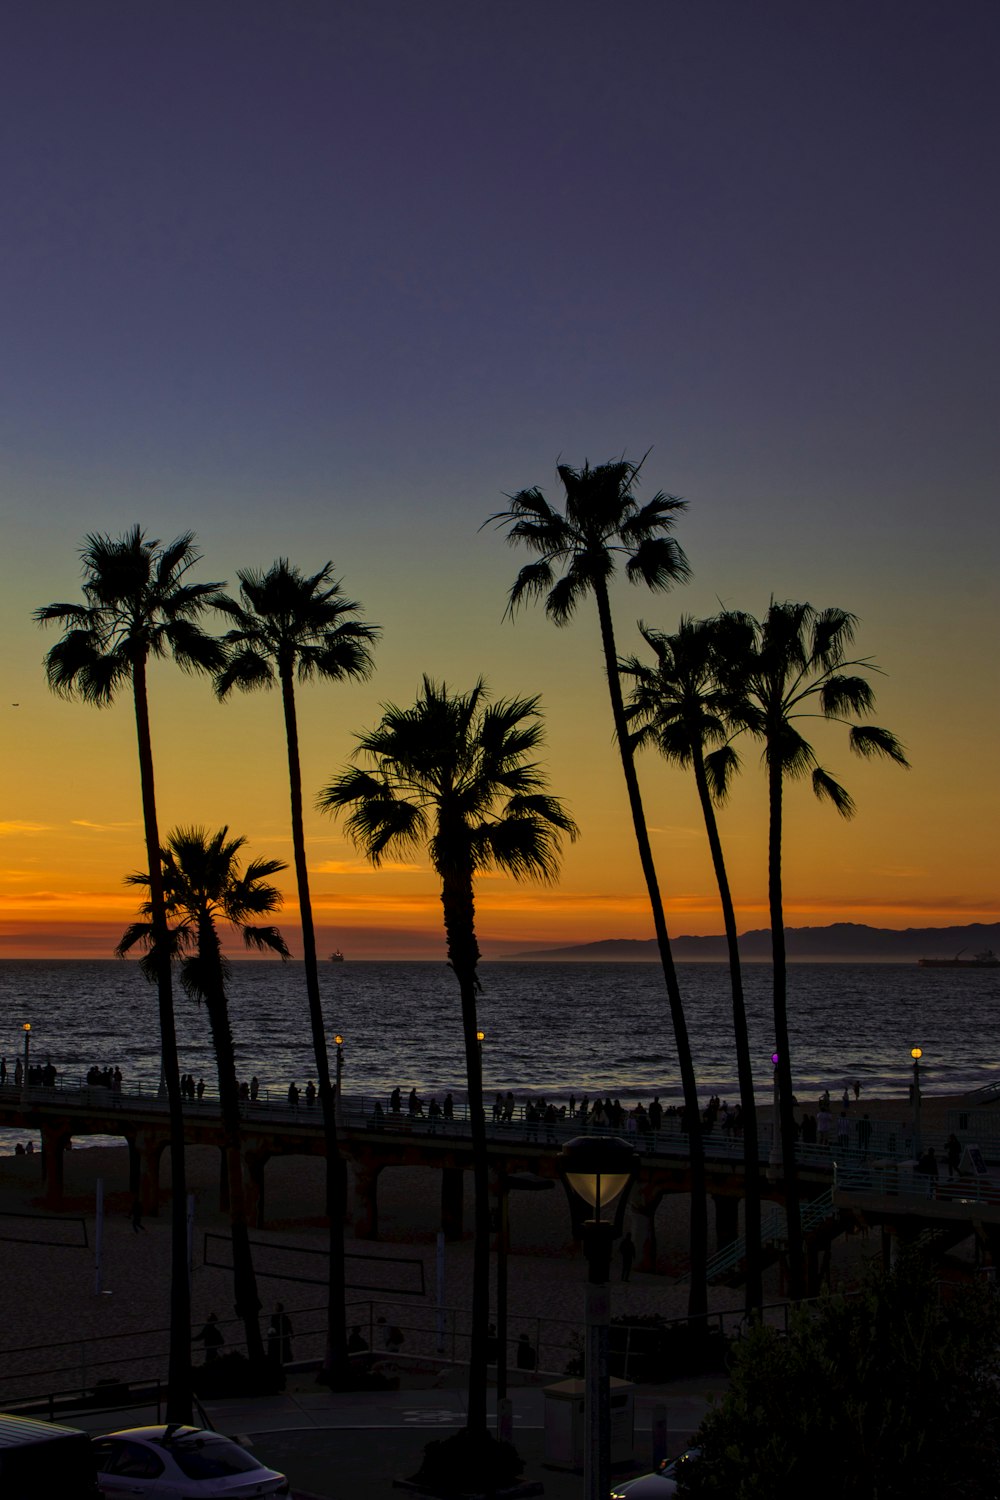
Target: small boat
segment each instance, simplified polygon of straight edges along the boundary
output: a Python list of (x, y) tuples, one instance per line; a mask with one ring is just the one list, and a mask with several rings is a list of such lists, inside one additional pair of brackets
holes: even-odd
[(343, 963), (345, 960), (345, 956), (342, 951), (338, 948), (330, 956), (330, 961), (334, 963)]
[(961, 949), (959, 954), (950, 959), (940, 958), (921, 958), (917, 961), (919, 966), (934, 968), (1000, 968), (1000, 959), (990, 950), (986, 950), (969, 958), (962, 958), (961, 953), (965, 951)]

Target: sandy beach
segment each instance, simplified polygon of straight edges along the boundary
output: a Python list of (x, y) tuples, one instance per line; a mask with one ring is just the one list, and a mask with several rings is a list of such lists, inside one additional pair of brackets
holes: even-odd
[[(10, 1396), (11, 1377), (20, 1369), (80, 1369), (83, 1341), (114, 1335), (138, 1335), (165, 1328), (168, 1320), (169, 1216), (166, 1205), (136, 1233), (131, 1225), (127, 1151), (123, 1148), (73, 1149), (65, 1157), (65, 1207), (59, 1216), (44, 1213), (38, 1155), (0, 1158), (0, 1199), (4, 1270), (0, 1309), (0, 1381)], [(554, 1373), (564, 1373), (566, 1352), (582, 1313), (583, 1260), (571, 1241), (566, 1200), (558, 1188), (550, 1192), (511, 1195), (510, 1336), (526, 1331)], [(429, 1344), (434, 1321), (440, 1195), (438, 1173), (421, 1167), (385, 1169), (379, 1187), (380, 1241), (348, 1241), (360, 1278), (372, 1280), (371, 1260), (402, 1257), (423, 1262), (425, 1292), (421, 1298), (352, 1291), (353, 1317), (367, 1337), (379, 1314), (410, 1332), (409, 1349)], [(188, 1151), (189, 1190), (195, 1198), (192, 1292), (195, 1329), (214, 1311), (224, 1323), (231, 1315), (231, 1279), (228, 1271), (205, 1263), (204, 1234), (224, 1237), (210, 1242), (209, 1259), (224, 1255), (228, 1219), (219, 1209), (219, 1156), (212, 1148), (196, 1147)], [(267, 1167), (267, 1228), (252, 1235), (262, 1245), (322, 1250), (322, 1163), (315, 1158), (274, 1158)], [(660, 1205), (656, 1221), (659, 1275), (634, 1272), (630, 1283), (613, 1282), (613, 1314), (685, 1316), (688, 1290), (664, 1272), (683, 1264), (687, 1239), (687, 1198), (671, 1197)], [(279, 1299), (293, 1317), (296, 1359), (319, 1355), (323, 1287), (261, 1275), (260, 1292), (266, 1316)], [(446, 1319), (446, 1346), (459, 1349), (460, 1335), (470, 1298), (471, 1237), (446, 1245), (444, 1305), (457, 1311)], [(947, 1133), (947, 1112), (960, 1104), (956, 1098), (927, 1095), (922, 1110), (924, 1138), (939, 1147)], [(863, 1259), (878, 1252), (875, 1238), (859, 1244), (858, 1236), (834, 1249), (834, 1279), (857, 1276)], [(863, 1100), (849, 1110), (854, 1119), (867, 1112), (873, 1120), (903, 1120), (910, 1115), (905, 1099)], [(106, 1213), (100, 1295), (95, 1290), (94, 1219), (96, 1182), (104, 1181)], [(710, 1309), (742, 1313), (741, 1288), (710, 1288)], [(292, 1261), (271, 1249), (259, 1251), (260, 1268), (290, 1269)], [(391, 1265), (374, 1268), (383, 1283), (398, 1285), (402, 1271)], [(78, 1347), (15, 1357), (14, 1350), (68, 1343)], [(466, 1227), (472, 1225), (471, 1173), (466, 1173)], [(768, 1299), (778, 1299), (777, 1270), (765, 1282)], [(70, 1248), (80, 1243), (79, 1217), (85, 1222), (89, 1248)], [(320, 1261), (301, 1256), (310, 1274), (321, 1275)], [(169, 1162), (164, 1157), (161, 1182), (169, 1190)], [(162, 1339), (144, 1341), (152, 1353), (165, 1346)], [(28, 1239), (58, 1239), (61, 1244), (29, 1244)], [(239, 1336), (235, 1323), (227, 1332), (230, 1342)]]

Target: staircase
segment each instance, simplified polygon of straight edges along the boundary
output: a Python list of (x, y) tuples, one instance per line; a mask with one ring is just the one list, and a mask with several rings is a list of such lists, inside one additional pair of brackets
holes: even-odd
[[(746, 1257), (746, 1238), (742, 1235), (708, 1259), (707, 1279), (710, 1286), (728, 1281), (732, 1284), (738, 1284), (743, 1280), (742, 1267)], [(761, 1221), (761, 1239), (764, 1264), (770, 1264), (776, 1259), (780, 1249), (787, 1239), (787, 1220), (784, 1206), (774, 1204), (762, 1208)], [(833, 1188), (824, 1194), (801, 1205), (801, 1223), (803, 1235), (815, 1230), (835, 1216), (836, 1211), (833, 1206)], [(681, 1283), (690, 1281), (690, 1271), (677, 1279)]]

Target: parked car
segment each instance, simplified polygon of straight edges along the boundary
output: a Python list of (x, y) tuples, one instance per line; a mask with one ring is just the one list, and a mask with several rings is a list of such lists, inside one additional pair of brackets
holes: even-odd
[(31, 1419), (0, 1414), (0, 1494), (7, 1500), (35, 1500), (41, 1496), (58, 1496), (62, 1500), (98, 1500), (99, 1492), (96, 1486), (94, 1462), (88, 1435), (83, 1431)]
[(254, 1500), (258, 1497), (289, 1495), (289, 1482), (284, 1474), (268, 1468), (239, 1444), (216, 1432), (176, 1424), (121, 1430), (92, 1440), (99, 1490), (103, 1496), (149, 1496), (153, 1500), (211, 1500), (215, 1497), (227, 1497), (231, 1500)]
[(701, 1451), (696, 1447), (687, 1450), (673, 1459), (664, 1460), (655, 1471), (612, 1486), (609, 1500), (666, 1500), (678, 1494), (680, 1469), (683, 1465), (697, 1460)]

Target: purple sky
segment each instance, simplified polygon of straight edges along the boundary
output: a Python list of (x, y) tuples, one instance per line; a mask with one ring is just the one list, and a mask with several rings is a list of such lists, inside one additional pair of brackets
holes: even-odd
[[(761, 613), (770, 594), (843, 604), (863, 616), (865, 646), (889, 669), (885, 717), (912, 749), (914, 806), (940, 798), (947, 725), (965, 722), (968, 801), (935, 801), (940, 849), (923, 812), (926, 865), (941, 897), (958, 827), (997, 827), (992, 802), (980, 812), (970, 787), (991, 782), (996, 740), (998, 331), (1000, 7), (992, 0), (818, 4), (701, 0), (507, 0), (493, 5), (445, 0), (22, 0), (0, 14), (0, 492), (8, 566), (0, 602), (12, 700), (46, 707), (31, 607), (76, 592), (75, 550), (84, 532), (143, 524), (157, 537), (195, 528), (214, 579), (287, 553), (310, 571), (330, 557), (385, 632), (376, 683), (349, 707), (348, 731), (370, 722), (379, 698), (411, 696), (423, 669), (466, 686), (480, 670), (502, 691), (540, 691), (579, 754), (578, 721), (595, 725), (594, 762), (610, 745), (592, 628), (557, 635), (540, 619), (502, 626), (504, 592), (521, 560), (477, 527), (510, 490), (552, 482), (553, 464), (652, 451), (648, 482), (691, 499), (681, 535), (696, 574), (680, 602), (621, 599), (622, 650), (634, 649), (637, 614), (666, 627), (680, 610), (711, 614), (720, 601)], [(8, 816), (45, 820), (34, 748)], [(981, 901), (994, 860), (984, 845), (969, 865), (969, 900)], [(874, 830), (912, 870), (911, 822)], [(597, 813), (584, 846), (596, 862), (609, 831)], [(219, 814), (253, 835), (251, 813), (227, 806)], [(343, 737), (312, 777), (315, 784), (347, 751)]]

